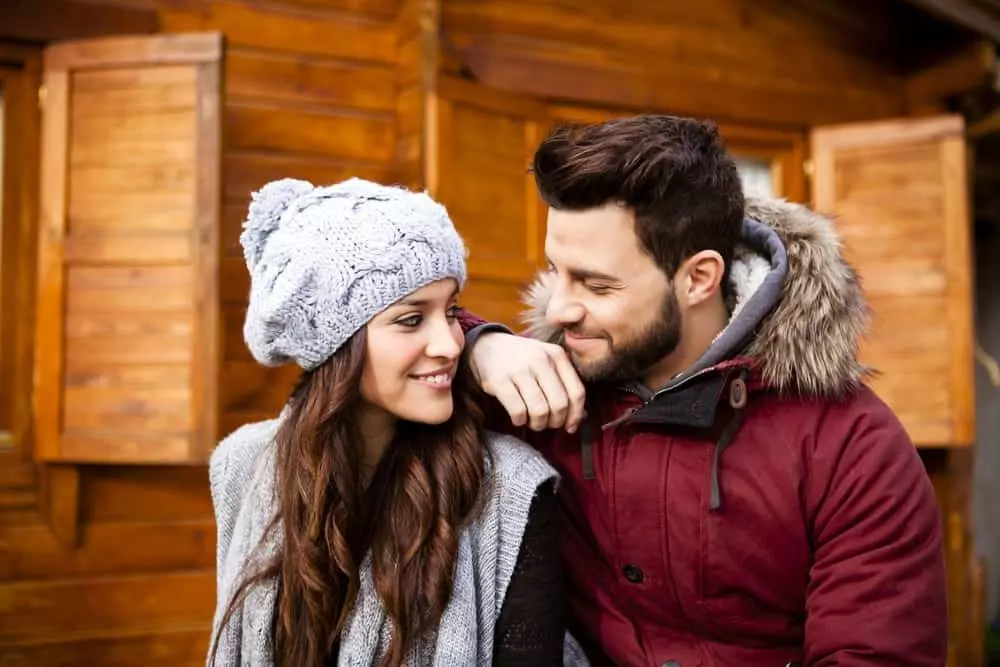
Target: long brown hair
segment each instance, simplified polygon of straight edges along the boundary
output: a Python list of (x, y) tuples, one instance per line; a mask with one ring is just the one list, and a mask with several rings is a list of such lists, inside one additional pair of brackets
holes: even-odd
[(460, 528), (478, 508), (484, 479), (482, 419), (469, 369), (461, 362), (453, 386), (455, 404), (452, 419), (438, 426), (402, 422), (368, 485), (362, 481), (359, 426), (353, 416), (361, 398), (359, 390), (365, 352), (365, 333), (362, 329), (322, 366), (303, 374), (289, 401), (287, 414), (276, 433), (276, 482), (278, 510), (267, 531), (282, 530), (283, 549), (261, 569), (245, 577), (227, 608), (219, 628), (224, 628), (253, 585), (277, 577), (278, 595), (274, 629), (275, 664), (290, 667), (319, 667), (333, 662), (339, 640), (359, 591), (359, 567), (367, 551), (372, 553), (374, 584), (392, 624), (392, 641), (383, 665), (400, 666), (411, 643), (437, 624), (450, 596)]

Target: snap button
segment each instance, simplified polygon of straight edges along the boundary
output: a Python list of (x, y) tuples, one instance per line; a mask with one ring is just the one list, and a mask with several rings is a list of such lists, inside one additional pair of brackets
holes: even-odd
[(747, 404), (747, 389), (745, 381), (742, 377), (738, 377), (731, 382), (729, 395), (730, 405), (735, 409), (742, 409)]
[(628, 581), (635, 584), (641, 583), (643, 581), (644, 577), (643, 571), (638, 567), (627, 563), (623, 568), (623, 574)]
[(668, 660), (661, 665), (661, 667), (681, 667), (680, 663), (678, 661), (674, 660)]

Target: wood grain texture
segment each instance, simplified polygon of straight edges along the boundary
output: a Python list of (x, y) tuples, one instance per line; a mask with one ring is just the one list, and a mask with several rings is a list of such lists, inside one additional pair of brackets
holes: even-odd
[(895, 411), (918, 446), (968, 447), (973, 443), (973, 396), (972, 303), (965, 153), (962, 118), (947, 116), (926, 119), (859, 124), (819, 129), (813, 135), (812, 149), (817, 165), (815, 177), (815, 207), (834, 216), (845, 243), (845, 255), (860, 274), (872, 304), (873, 330), (861, 349), (863, 361), (881, 371), (871, 384)]
[[(846, 23), (832, 21), (816, 9), (805, 10), (797, 3), (757, 2), (751, 12), (739, 0), (717, 0), (680, 6), (675, 3), (569, 3), (516, 0), (456, 0), (445, 3), (442, 18), (448, 72), (470, 71), (479, 81), (513, 92), (637, 110), (655, 110), (769, 124), (806, 124), (892, 116), (903, 112), (903, 78), (883, 51), (895, 32), (880, 10), (837, 3)], [(886, 28), (880, 36), (858, 26), (865, 22)]]
[[(926, 77), (911, 79), (894, 62), (901, 38), (887, 9), (850, 2), (704, 0), (698, 3), (488, 0), (102, 0), (102, 4), (152, 11), (166, 33), (219, 32), (227, 39), (221, 97), (215, 110), (224, 124), (220, 181), (192, 195), (221, 210), (216, 239), (204, 218), (175, 215), (198, 173), (183, 146), (188, 119), (203, 118), (200, 65), (161, 56), (159, 74), (110, 68), (75, 81), (86, 101), (47, 129), (65, 135), (71, 112), (87, 121), (66, 161), (81, 188), (67, 188), (59, 169), (41, 175), (66, 196), (43, 201), (42, 239), (60, 241), (58, 253), (43, 251), (38, 305), (49, 316), (44, 295), (72, 290), (72, 307), (62, 310), (63, 327), (39, 335), (68, 353), (37, 362), (41, 377), (64, 378), (60, 396), (35, 395), (55, 419), (38, 423), (39, 435), (59, 424), (63, 406), (77, 429), (61, 442), (74, 456), (97, 455), (102, 465), (37, 467), (24, 460), (0, 456), (0, 667), (203, 665), (214, 595), (215, 530), (205, 467), (184, 463), (191, 448), (187, 430), (225, 435), (244, 423), (274, 416), (298, 375), (294, 368), (265, 369), (252, 362), (241, 335), (249, 282), (238, 238), (251, 193), (270, 180), (288, 176), (328, 184), (354, 175), (427, 187), (446, 202), (473, 248), (466, 307), (517, 328), (519, 292), (541, 261), (545, 212), (525, 171), (532, 150), (553, 122), (566, 116), (660, 110), (721, 118), (732, 147), (780, 166), (783, 194), (807, 198), (805, 128), (818, 123), (896, 115), (956, 87), (944, 77), (978, 77), (974, 58), (954, 59)], [(884, 313), (906, 312), (930, 322), (949, 275), (924, 234), (908, 237), (919, 258), (871, 271), (877, 307)], [(891, 360), (952, 339), (938, 326), (897, 344), (874, 341), (870, 350)], [(940, 409), (949, 403), (946, 382), (912, 411), (928, 432), (953, 428)], [(948, 517), (957, 516), (959, 472), (928, 463)], [(215, 344), (217, 392), (196, 389), (194, 359), (210, 357)], [(899, 246), (903, 234), (895, 224), (868, 231), (871, 253)], [(949, 557), (953, 601), (976, 588), (961, 577), (963, 555)], [(970, 549), (967, 524), (951, 518), (950, 550)], [(177, 315), (215, 298), (218, 303), (204, 319)], [(68, 95), (68, 76), (47, 88), (48, 101)], [(159, 466), (136, 464), (151, 446), (161, 453)], [(899, 212), (918, 227), (932, 222), (901, 205)], [(937, 360), (912, 365), (915, 373), (941, 370)], [(99, 427), (120, 422), (136, 429), (130, 435)], [(127, 221), (115, 201), (144, 211)], [(182, 413), (188, 399), (213, 415)], [(959, 643), (951, 664), (971, 665)], [(955, 634), (974, 613), (954, 614)], [(123, 103), (135, 112), (125, 119), (113, 108)], [(946, 245), (953, 257), (963, 252), (955, 239)], [(219, 335), (206, 340), (214, 316)], [(910, 378), (886, 390), (904, 392)], [(136, 298), (154, 288), (157, 299)], [(110, 132), (118, 141), (96, 141)]]
[[(220, 37), (216, 34), (120, 38), (63, 43), (45, 51), (46, 78), (54, 86), (46, 101), (43, 170), (42, 200), (50, 203), (42, 245), (43, 292), (39, 309), (37, 358), (47, 360), (38, 376), (38, 423), (46, 422), (37, 450), (44, 461), (204, 462), (216, 436), (216, 406), (217, 271), (220, 187)], [(150, 367), (174, 364), (195, 370), (186, 374), (144, 373), (141, 385), (129, 382)], [(147, 234), (164, 243), (165, 251), (138, 257), (149, 244), (138, 240)], [(69, 384), (82, 375), (116, 382)]]
[[(396, 0), (241, 2), (141, 1), (157, 10), (160, 24), (169, 32), (221, 31), (227, 39), (222, 95), (214, 109), (225, 124), (220, 181), (205, 181), (196, 195), (197, 165), (208, 159), (195, 143), (181, 149), (199, 118), (210, 118), (213, 107), (203, 107), (205, 79), (198, 67), (175, 63), (155, 73), (108, 68), (79, 79), (80, 92), (90, 96), (73, 112), (86, 121), (66, 161), (82, 188), (67, 188), (61, 249), (60, 289), (73, 297), (62, 313), (67, 353), (57, 358), (65, 383), (63, 404), (74, 430), (63, 434), (62, 447), (83, 459), (85, 451), (109, 464), (76, 468), (77, 478), (57, 478), (49, 490), (29, 466), (0, 465), (0, 666), (8, 667), (62, 665), (203, 665), (214, 598), (215, 531), (205, 467), (185, 465), (186, 431), (214, 430), (216, 439), (246, 422), (274, 416), (298, 374), (294, 369), (265, 369), (250, 361), (240, 334), (248, 281), (237, 237), (253, 191), (273, 179), (297, 176), (321, 185), (357, 175), (385, 182), (396, 181)], [(199, 345), (212, 345), (209, 321), (183, 315), (191, 306), (225, 300), (213, 309), (220, 333), (213, 340), (224, 363), (196, 363)], [(223, 212), (215, 226), (180, 205), (197, 197)], [(202, 365), (212, 369), (219, 385), (216, 398), (198, 390), (192, 376)], [(178, 465), (135, 465), (151, 446)], [(204, 417), (183, 409), (190, 399), (214, 414)], [(127, 207), (144, 213), (127, 221), (121, 213)], [(95, 140), (106, 132), (119, 139), (98, 144)], [(118, 104), (134, 111), (129, 117), (115, 112)], [(158, 141), (147, 141), (153, 128), (160, 132)]]

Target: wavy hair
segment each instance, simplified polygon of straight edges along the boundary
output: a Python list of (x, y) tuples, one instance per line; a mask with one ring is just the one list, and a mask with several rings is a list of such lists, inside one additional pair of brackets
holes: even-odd
[[(359, 427), (356, 418), (365, 351), (365, 331), (359, 331), (326, 363), (302, 376), (289, 401), (287, 414), (276, 433), (276, 466), (277, 512), (266, 532), (281, 530), (284, 539), (279, 554), (243, 579), (221, 619), (223, 629), (253, 586), (276, 577), (279, 591), (273, 631), (276, 665), (287, 667), (319, 667), (332, 662), (339, 648), (339, 640), (360, 589), (359, 567), (366, 553), (371, 552), (373, 581), (392, 625), (392, 640), (382, 665), (388, 667), (400, 666), (410, 645), (438, 623), (449, 598), (460, 529), (479, 509), (484, 479), (482, 415), (470, 369), (461, 361), (453, 386), (455, 405), (452, 418), (440, 426), (401, 422), (367, 486), (362, 479)], [(217, 644), (212, 651), (212, 664), (216, 658)]]

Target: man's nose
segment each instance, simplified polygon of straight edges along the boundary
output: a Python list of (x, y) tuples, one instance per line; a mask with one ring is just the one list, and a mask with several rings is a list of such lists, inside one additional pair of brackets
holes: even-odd
[(568, 289), (562, 281), (558, 281), (552, 292), (551, 297), (546, 309), (546, 319), (550, 325), (562, 328), (574, 325), (582, 321), (584, 314), (584, 309), (579, 303), (572, 299)]

